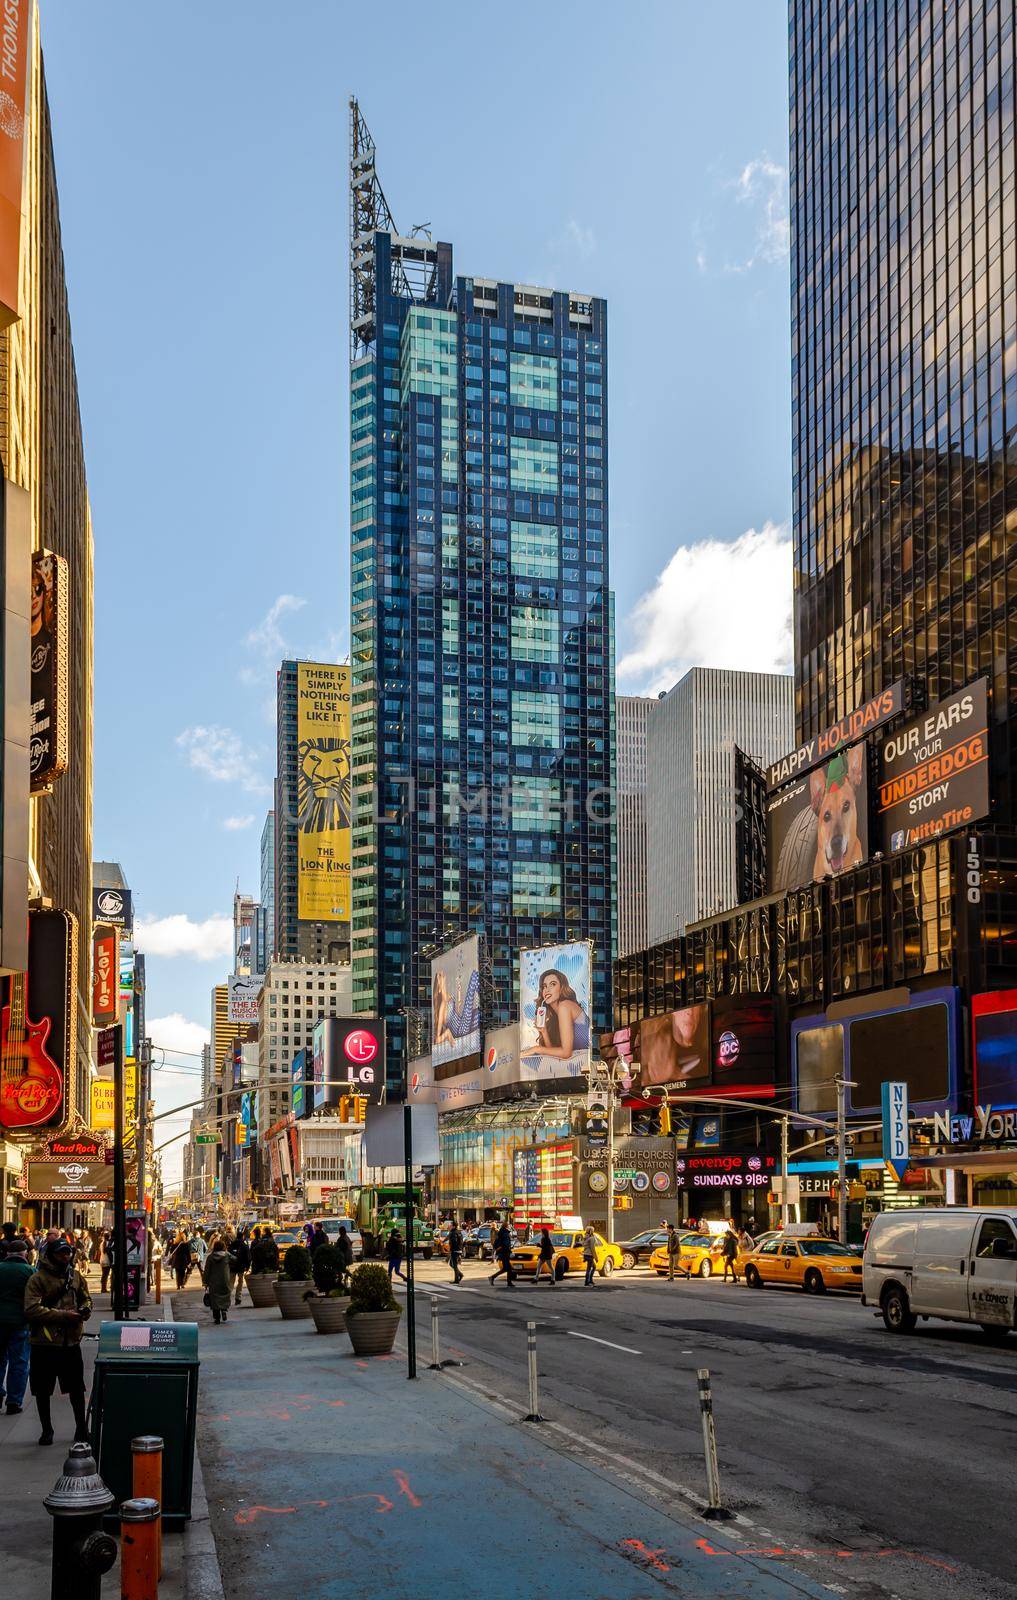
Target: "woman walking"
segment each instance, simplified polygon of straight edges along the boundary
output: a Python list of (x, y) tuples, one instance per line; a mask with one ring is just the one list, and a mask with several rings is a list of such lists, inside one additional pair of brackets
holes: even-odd
[(592, 1226), (587, 1226), (584, 1233), (582, 1250), (585, 1267), (585, 1287), (594, 1286), (594, 1277), (596, 1269), (596, 1235)]
[(185, 1288), (187, 1279), (193, 1264), (193, 1249), (190, 1241), (182, 1232), (177, 1238), (171, 1251), (170, 1260), (175, 1274), (177, 1291), (181, 1291)]
[(228, 1311), (231, 1299), (233, 1270), (236, 1262), (227, 1250), (224, 1240), (218, 1235), (213, 1239), (202, 1269), (202, 1279), (206, 1290), (214, 1324), (225, 1323), (228, 1319)]

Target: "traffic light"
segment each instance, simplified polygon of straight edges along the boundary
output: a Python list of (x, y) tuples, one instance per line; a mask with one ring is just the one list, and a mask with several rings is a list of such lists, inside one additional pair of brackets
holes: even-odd
[(669, 1136), (671, 1132), (671, 1116), (669, 1106), (665, 1101), (660, 1108), (659, 1121), (659, 1133), (663, 1136)]
[(354, 1119), (358, 1122), (364, 1122), (366, 1117), (366, 1107), (369, 1099), (365, 1096), (358, 1095), (353, 1097), (354, 1113)]
[(341, 1121), (346, 1122), (351, 1120), (350, 1111), (351, 1097), (347, 1095), (342, 1095), (339, 1101), (339, 1116)]
[(613, 1208), (618, 1211), (625, 1211), (633, 1208), (633, 1197), (626, 1195), (615, 1195), (613, 1198)]

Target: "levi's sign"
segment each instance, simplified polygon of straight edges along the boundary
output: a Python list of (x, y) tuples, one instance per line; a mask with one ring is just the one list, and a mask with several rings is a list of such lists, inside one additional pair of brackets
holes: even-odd
[(904, 707), (904, 685), (902, 680), (876, 696), (768, 767), (767, 784), (769, 790), (775, 789), (802, 775), (900, 713)]

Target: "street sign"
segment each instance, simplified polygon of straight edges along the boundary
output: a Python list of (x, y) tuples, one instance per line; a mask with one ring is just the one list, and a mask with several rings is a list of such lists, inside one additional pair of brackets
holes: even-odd
[(639, 1169), (624, 1168), (616, 1167), (614, 1174), (615, 1178), (630, 1181), (638, 1176)]
[(910, 1148), (908, 1115), (909, 1111), (907, 1083), (899, 1081), (887, 1081), (882, 1084), (882, 1150), (884, 1161), (893, 1171), (899, 1183), (909, 1163)]
[(199, 1133), (195, 1135), (195, 1144), (217, 1144), (220, 1136), (216, 1133)]

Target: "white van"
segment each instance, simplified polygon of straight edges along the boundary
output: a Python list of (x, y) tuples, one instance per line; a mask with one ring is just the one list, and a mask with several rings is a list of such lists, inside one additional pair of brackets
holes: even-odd
[(898, 1334), (913, 1331), (918, 1316), (977, 1323), (988, 1336), (1004, 1337), (1017, 1323), (1017, 1209), (933, 1208), (880, 1213), (874, 1218), (864, 1247), (862, 1304), (878, 1306), (887, 1329)]

